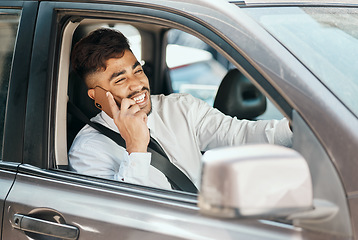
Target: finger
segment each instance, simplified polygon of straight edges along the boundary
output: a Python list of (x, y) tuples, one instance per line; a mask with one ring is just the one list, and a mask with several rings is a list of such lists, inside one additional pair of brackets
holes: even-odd
[(129, 113), (134, 114), (139, 111), (140, 111), (140, 107), (138, 106), (134, 100), (127, 98), (123, 99), (122, 98), (121, 106), (121, 110), (123, 114)]
[(146, 124), (147, 124), (148, 120), (148, 118), (147, 114), (144, 114), (144, 118), (143, 119)]
[(142, 110), (140, 109), (139, 105), (135, 104), (133, 106), (132, 104), (128, 110), (128, 112), (132, 113), (130, 114), (135, 114), (140, 111)]
[(137, 111), (139, 112), (135, 113), (135, 116), (140, 118), (141, 119), (146, 123), (147, 123), (148, 116), (147, 115), (144, 111)]
[(112, 116), (117, 116), (120, 111), (120, 110), (115, 100), (114, 99), (113, 95), (109, 92), (107, 92), (106, 95), (109, 102), (110, 109), (112, 113)]

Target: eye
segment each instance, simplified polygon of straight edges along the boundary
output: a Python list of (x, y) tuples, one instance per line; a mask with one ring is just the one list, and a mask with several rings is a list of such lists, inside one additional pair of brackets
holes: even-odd
[(120, 78), (116, 80), (115, 81), (116, 84), (120, 83), (126, 79), (124, 78)]
[(143, 71), (143, 70), (144, 69), (140, 68), (136, 70), (135, 73), (135, 74), (140, 73), (144, 72)]

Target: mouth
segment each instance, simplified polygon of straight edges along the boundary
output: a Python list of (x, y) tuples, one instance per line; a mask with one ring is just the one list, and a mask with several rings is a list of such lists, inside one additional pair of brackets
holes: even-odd
[(147, 91), (144, 91), (144, 92), (137, 94), (131, 98), (133, 100), (138, 104), (140, 108), (142, 108), (146, 106), (148, 101), (148, 95)]

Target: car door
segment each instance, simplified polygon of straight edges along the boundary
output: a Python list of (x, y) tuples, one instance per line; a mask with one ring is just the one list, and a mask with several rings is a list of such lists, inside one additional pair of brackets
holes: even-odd
[(0, 49), (0, 237), (2, 234), (2, 229), (4, 206), (7, 195), (13, 183), (16, 174), (17, 166), (22, 162), (22, 142), (26, 96), (27, 77), (29, 67), (32, 32), (37, 3), (32, 2), (14, 1), (0, 1), (0, 40), (1, 44)]

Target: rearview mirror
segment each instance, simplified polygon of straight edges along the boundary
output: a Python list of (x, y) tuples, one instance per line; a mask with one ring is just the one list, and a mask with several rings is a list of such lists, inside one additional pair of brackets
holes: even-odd
[(199, 206), (202, 213), (214, 216), (223, 217), (239, 217), (243, 218), (248, 217), (286, 217), (293, 213), (311, 209), (313, 204), (312, 187), (310, 172), (307, 164), (303, 157), (297, 152), (291, 149), (274, 145), (265, 144), (263, 145), (250, 145), (212, 150), (205, 153), (203, 159), (201, 190), (199, 196)]

